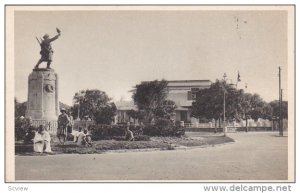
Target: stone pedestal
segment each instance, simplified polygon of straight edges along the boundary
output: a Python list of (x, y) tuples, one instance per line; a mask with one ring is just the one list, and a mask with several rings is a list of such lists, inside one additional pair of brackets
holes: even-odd
[(40, 68), (38, 69), (33, 69), (32, 73), (29, 75), (28, 82), (28, 97), (27, 104), (26, 117), (30, 118), (29, 117), (33, 120), (56, 121), (59, 113), (58, 87), (58, 77), (53, 69)]

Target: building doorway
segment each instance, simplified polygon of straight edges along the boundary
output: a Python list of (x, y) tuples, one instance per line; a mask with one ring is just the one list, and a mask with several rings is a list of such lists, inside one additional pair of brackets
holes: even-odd
[(187, 121), (187, 111), (180, 111), (180, 121), (188, 122)]

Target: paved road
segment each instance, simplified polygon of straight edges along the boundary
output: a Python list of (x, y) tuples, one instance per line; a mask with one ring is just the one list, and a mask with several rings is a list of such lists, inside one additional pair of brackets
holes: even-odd
[(237, 142), (218, 146), (203, 148), (195, 148), (184, 150), (137, 152), (116, 153), (72, 155), (30, 156), (16, 156), (16, 180), (286, 180), (288, 175), (288, 158), (287, 137), (278, 137), (273, 133), (237, 133), (228, 135)]

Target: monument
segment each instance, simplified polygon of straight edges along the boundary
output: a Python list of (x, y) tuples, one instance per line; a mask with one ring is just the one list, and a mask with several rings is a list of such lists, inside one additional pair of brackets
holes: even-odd
[[(29, 76), (28, 81), (28, 96), (26, 113), (26, 117), (30, 117), (35, 124), (33, 125), (37, 126), (41, 124), (46, 125), (52, 125), (52, 127), (57, 124), (57, 119), (59, 112), (58, 86), (58, 76), (53, 69), (50, 68), (52, 60), (53, 51), (51, 46), (51, 42), (59, 38), (60, 34), (60, 30), (57, 28), (58, 34), (52, 38), (49, 38), (49, 34), (45, 34), (40, 42), (38, 38), (37, 39), (41, 48), (40, 54), (41, 56), (35, 67)], [(47, 62), (47, 68), (39, 68), (39, 65), (43, 62)]]
[(56, 120), (59, 113), (58, 87), (58, 77), (53, 69), (40, 68), (42, 69), (34, 69), (32, 73), (29, 75), (28, 82), (28, 97), (27, 106), (26, 117), (31, 117), (32, 120), (48, 120), (46, 121)]

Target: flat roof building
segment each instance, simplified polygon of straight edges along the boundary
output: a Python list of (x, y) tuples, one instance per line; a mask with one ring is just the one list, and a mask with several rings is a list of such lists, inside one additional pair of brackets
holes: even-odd
[[(167, 88), (169, 92), (168, 93), (167, 99), (170, 100), (174, 101), (177, 107), (175, 110), (176, 116), (175, 120), (178, 121), (184, 121), (185, 123), (189, 123), (198, 122), (198, 120), (194, 118), (191, 117), (191, 109), (192, 103), (196, 98), (196, 92), (201, 89), (209, 88), (211, 85), (211, 81), (209, 80), (174, 80), (170, 81), (166, 81), (168, 82)], [(127, 115), (125, 115), (126, 110), (135, 109), (136, 109), (135, 105), (131, 102), (128, 101), (126, 102), (119, 101), (115, 103), (119, 112), (118, 115), (122, 117), (117, 119), (123, 122), (124, 121), (130, 121), (130, 120)], [(135, 92), (134, 88), (131, 92)], [(145, 80), (141, 83), (146, 82)]]

